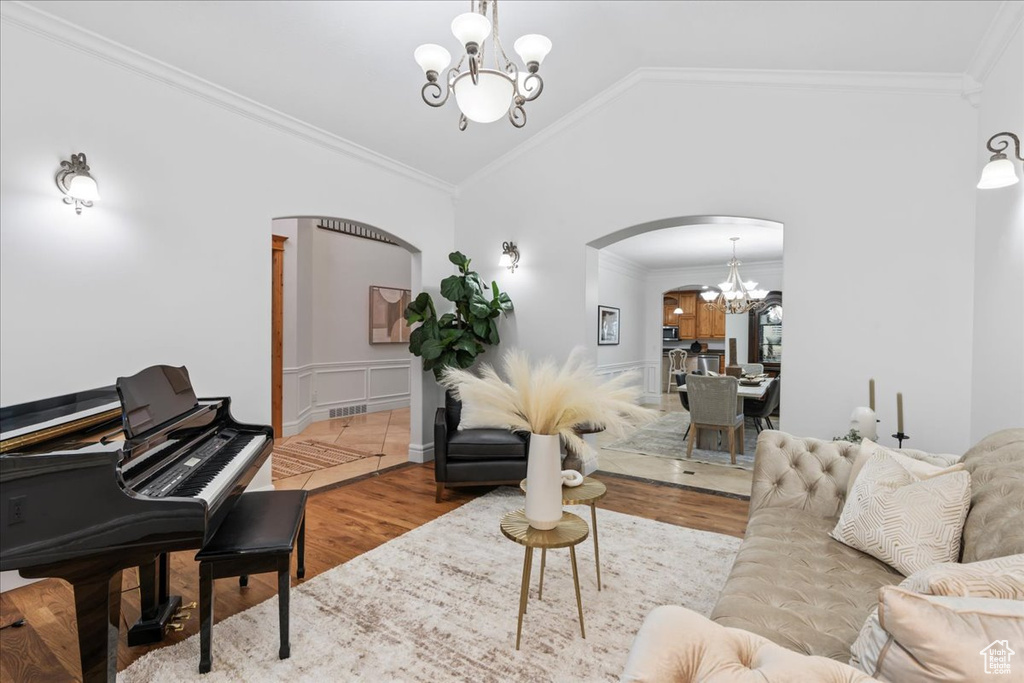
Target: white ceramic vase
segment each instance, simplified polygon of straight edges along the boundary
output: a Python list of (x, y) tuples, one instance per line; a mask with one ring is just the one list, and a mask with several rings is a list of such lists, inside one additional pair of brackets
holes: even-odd
[(554, 528), (562, 517), (561, 468), (560, 439), (558, 435), (531, 434), (528, 459), (525, 515), (531, 527), (541, 530), (548, 530)]

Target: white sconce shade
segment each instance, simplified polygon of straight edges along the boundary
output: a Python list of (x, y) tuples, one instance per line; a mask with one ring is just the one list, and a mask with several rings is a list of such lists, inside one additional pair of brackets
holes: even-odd
[(425, 44), (418, 47), (414, 53), (414, 58), (426, 75), (430, 71), (441, 73), (451, 62), (451, 55), (444, 47), (434, 44)]
[(545, 36), (538, 34), (530, 34), (520, 37), (514, 44), (514, 49), (526, 65), (535, 62), (540, 65), (552, 48), (552, 42)]
[(758, 283), (755, 281), (747, 281), (743, 283), (743, 287), (747, 290), (754, 290), (757, 286)]
[(518, 266), (520, 258), (519, 250), (513, 241), (507, 241), (502, 244), (503, 251), (499, 261), (499, 267), (508, 268), (513, 274)]
[(755, 289), (747, 292), (751, 299), (756, 300), (762, 300), (766, 298), (768, 294), (768, 290), (759, 289)]
[(480, 70), (478, 74), (478, 83), (474, 84), (468, 73), (457, 78), (453, 86), (458, 106), (468, 120), (480, 123), (494, 122), (507, 114), (512, 102), (514, 87), (512, 80), (501, 73), (490, 70)]
[(80, 174), (72, 177), (68, 185), (68, 194), (73, 198), (82, 201), (92, 202), (100, 199), (97, 183), (91, 176), (84, 174)]
[(508, 253), (503, 253), (499, 259), (499, 267), (507, 268), (511, 266), (512, 262), (511, 255)]
[(673, 314), (676, 315), (682, 315), (684, 312), (682, 308), (678, 307), (674, 309)]
[(1014, 162), (1004, 157), (988, 162), (984, 168), (979, 182), (976, 188), (983, 189), (995, 189), (1009, 186), (1017, 183), (1020, 180), (1017, 176)]
[(723, 291), (726, 292), (730, 291), (732, 288), (732, 282), (725, 282), (719, 283), (718, 287)]
[(471, 43), (482, 45), (484, 41), (491, 33), (491, 21), (481, 14), (474, 12), (459, 14), (453, 21), (451, 25), (452, 32), (461, 45), (467, 45)]
[(701, 296), (705, 301), (710, 302), (714, 301), (718, 297), (719, 293), (713, 290), (709, 290), (701, 292)]

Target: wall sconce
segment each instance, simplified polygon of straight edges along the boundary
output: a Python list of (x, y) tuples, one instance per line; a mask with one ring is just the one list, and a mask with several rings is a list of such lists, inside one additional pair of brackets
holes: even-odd
[[(994, 153), (984, 168), (979, 182), (977, 186), (980, 189), (993, 189), (1005, 187), (1016, 184), (1019, 180), (1016, 174), (1015, 164), (1007, 156), (1004, 152), (1010, 145), (1011, 139), (1014, 146), (1016, 159), (1024, 162), (1021, 152), (1020, 140), (1017, 135), (1009, 132), (1002, 132), (994, 135), (987, 141), (987, 149)], [(1000, 140), (996, 142), (997, 138), (1004, 137), (1010, 138), (1010, 140)]]
[(520, 253), (515, 243), (506, 241), (502, 244), (503, 252), (499, 262), (499, 266), (508, 268), (513, 274), (517, 267), (520, 259)]
[(74, 204), (77, 215), (82, 213), (82, 207), (92, 207), (94, 202), (100, 200), (97, 183), (90, 175), (85, 153), (72, 154), (70, 160), (61, 161), (61, 168), (57, 173), (55, 178), (57, 186), (65, 196), (63, 200), (65, 204)]

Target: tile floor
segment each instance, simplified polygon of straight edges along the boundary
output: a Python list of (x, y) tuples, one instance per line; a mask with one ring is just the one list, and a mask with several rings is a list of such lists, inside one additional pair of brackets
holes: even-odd
[[(690, 461), (683, 461), (672, 458), (604, 449), (600, 446), (615, 439), (599, 433), (598, 444), (599, 469), (612, 473), (620, 474), (749, 496), (753, 476), (750, 471)], [(684, 411), (678, 396), (665, 394), (660, 404), (648, 406), (665, 411)]]
[(292, 441), (298, 441), (311, 439), (383, 454), (379, 457), (371, 457), (273, 481), (276, 489), (297, 489), (314, 490), (339, 482), (375, 472), (388, 467), (407, 462), (410, 436), (410, 410), (406, 408), (315, 422), (298, 435), (277, 439), (275, 443), (279, 445)]
[[(278, 445), (293, 440), (313, 439), (383, 453), (381, 457), (368, 458), (274, 481), (275, 488), (313, 490), (378, 471), (408, 461), (410, 410), (406, 409), (374, 413), (313, 423), (298, 435), (277, 440)], [(599, 469), (607, 472), (744, 495), (750, 495), (751, 471), (657, 456), (602, 449), (601, 444), (613, 439), (602, 434), (598, 438)], [(683, 411), (676, 395), (664, 395), (660, 405), (650, 406), (666, 411)]]

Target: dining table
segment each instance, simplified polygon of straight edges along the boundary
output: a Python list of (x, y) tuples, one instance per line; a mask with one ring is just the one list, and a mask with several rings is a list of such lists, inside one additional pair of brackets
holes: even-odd
[[(763, 399), (770, 385), (775, 379), (771, 377), (767, 377), (762, 379), (758, 385), (750, 385), (739, 382), (737, 396), (744, 399), (750, 399), (759, 400)], [(679, 392), (687, 392), (687, 386), (676, 387)]]
[[(737, 394), (739, 398), (744, 399), (759, 400), (763, 399), (770, 385), (775, 379), (771, 377), (765, 377), (756, 385), (745, 384), (739, 381)], [(708, 450), (720, 450), (719, 445), (721, 433), (708, 429), (702, 429), (697, 445), (697, 448)], [(676, 388), (678, 392), (687, 392), (687, 387), (685, 383), (684, 385)]]

